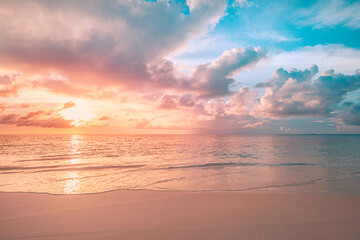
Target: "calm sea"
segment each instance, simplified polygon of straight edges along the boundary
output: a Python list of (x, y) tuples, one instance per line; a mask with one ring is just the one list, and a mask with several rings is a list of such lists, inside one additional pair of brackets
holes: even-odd
[(360, 194), (360, 135), (0, 135), (0, 191), (11, 192), (42, 192), (58, 194), (95, 193), (121, 189), (139, 189), (185, 191), (224, 190), (245, 191), (249, 190), (268, 191), (321, 192)]

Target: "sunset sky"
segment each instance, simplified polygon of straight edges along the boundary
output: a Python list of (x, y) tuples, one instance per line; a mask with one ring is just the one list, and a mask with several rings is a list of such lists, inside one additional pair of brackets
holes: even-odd
[(16, 0), (12, 1), (0, 1), (0, 133), (74, 133), (95, 134), (214, 133), (218, 134), (283, 133), (360, 133), (360, 2), (339, 0), (310, 1), (196, 0), (168, 0), (164, 1), (122, 0), (94, 1)]

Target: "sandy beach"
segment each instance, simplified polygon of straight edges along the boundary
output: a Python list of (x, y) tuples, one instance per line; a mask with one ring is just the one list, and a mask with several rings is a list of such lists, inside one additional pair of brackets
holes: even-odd
[(360, 239), (360, 196), (348, 195), (293, 193), (245, 192), (166, 192), (144, 191), (115, 191), (107, 193), (83, 195), (58, 195), (23, 193), (0, 193), (0, 239), (135, 239), (284, 239)]

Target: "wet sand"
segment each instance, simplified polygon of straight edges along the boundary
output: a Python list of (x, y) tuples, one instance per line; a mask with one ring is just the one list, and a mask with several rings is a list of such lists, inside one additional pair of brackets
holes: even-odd
[(69, 240), (116, 239), (197, 239), (223, 239), (227, 240), (236, 239), (337, 239), (360, 239), (360, 196), (356, 195), (255, 192), (165, 192), (143, 191), (117, 191), (107, 193), (83, 195), (58, 195), (23, 193), (0, 193), (0, 239), (65, 239)]

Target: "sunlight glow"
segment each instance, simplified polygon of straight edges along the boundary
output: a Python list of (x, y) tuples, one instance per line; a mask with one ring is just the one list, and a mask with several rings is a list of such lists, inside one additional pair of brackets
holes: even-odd
[(89, 121), (95, 117), (93, 113), (91, 111), (88, 105), (85, 101), (81, 100), (72, 101), (75, 103), (75, 106), (61, 110), (59, 113), (65, 118), (69, 120), (74, 120), (73, 123), (74, 126), (80, 126), (84, 125)]

